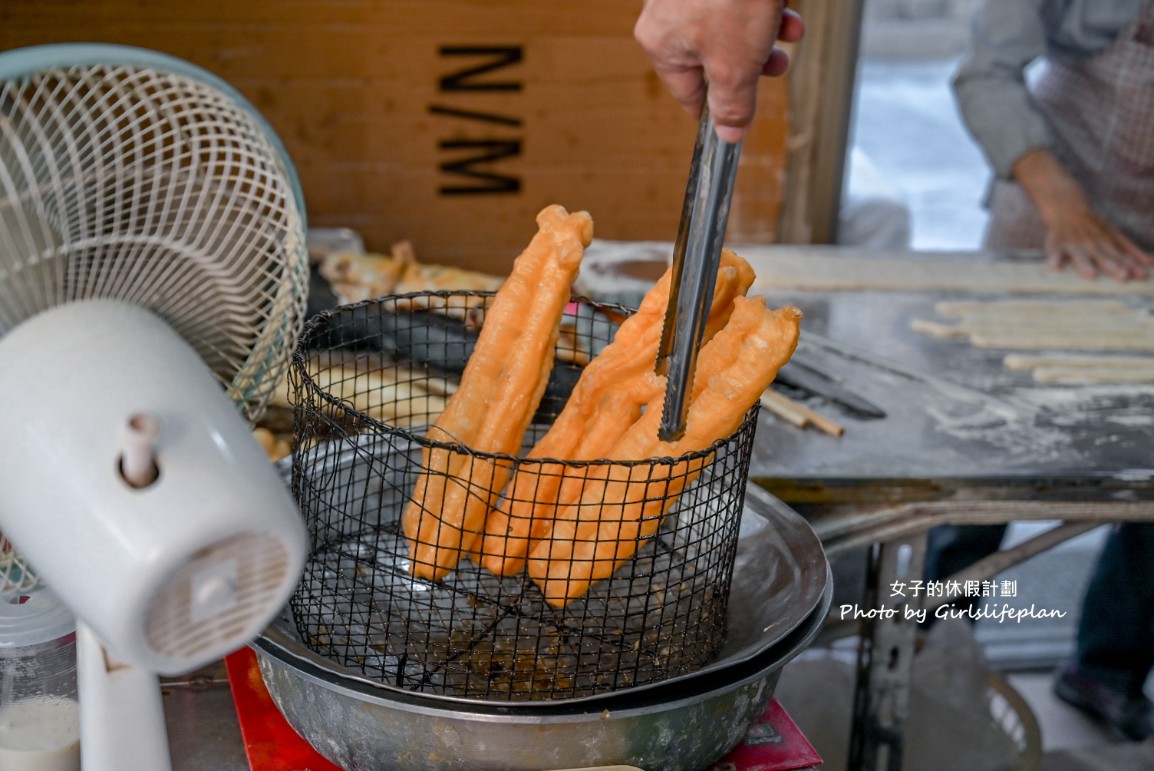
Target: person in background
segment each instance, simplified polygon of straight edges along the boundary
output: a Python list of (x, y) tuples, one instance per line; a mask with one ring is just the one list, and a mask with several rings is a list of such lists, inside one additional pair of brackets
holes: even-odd
[[(1043, 250), (1050, 268), (1071, 267), (1085, 279), (1140, 280), (1148, 278), (1154, 250), (1154, 0), (987, 0), (977, 8), (970, 47), (951, 84), (964, 122), (984, 153), (995, 176), (989, 197), (990, 219), (984, 245), (990, 249)], [(1154, 708), (1142, 689), (1154, 665), (1154, 523), (1125, 523), (1112, 529), (1083, 598), (1075, 654), (1054, 683), (1056, 696), (1102, 722), (1119, 738), (1140, 741), (1154, 733)], [(930, 531), (925, 578), (939, 581), (998, 549), (1006, 526), (944, 527)], [(1036, 77), (1026, 70), (1039, 61), (1045, 69)]]
[(696, 119), (705, 100), (708, 81), (708, 105), (719, 139), (733, 144), (743, 137), (755, 116), (757, 82), (762, 75), (779, 76), (789, 70), (789, 56), (776, 44), (798, 42), (804, 34), (804, 24), (799, 14), (787, 8), (788, 0), (646, 0), (634, 29), (634, 35), (672, 96)]
[[(953, 79), (953, 89), (964, 122), (988, 160), (996, 179), (988, 202), (991, 215), (985, 243), (989, 248), (1044, 249), (1051, 268), (1069, 265), (1088, 280), (1102, 274), (1121, 281), (1146, 278), (1154, 259), (1154, 138), (1150, 126), (1154, 116), (1154, 19), (1149, 0), (988, 0), (978, 8), (969, 49)], [(1046, 69), (1028, 86), (1027, 68), (1038, 60)]]

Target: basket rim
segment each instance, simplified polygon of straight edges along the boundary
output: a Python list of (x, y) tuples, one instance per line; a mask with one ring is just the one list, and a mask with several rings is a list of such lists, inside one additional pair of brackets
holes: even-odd
[[(320, 386), (308, 372), (309, 351), (307, 345), (315, 332), (331, 322), (337, 314), (354, 312), (362, 308), (411, 299), (434, 297), (493, 297), (497, 292), (490, 290), (424, 290), (383, 295), (337, 306), (318, 312), (306, 322), (291, 360), (290, 370), (309, 390), (335, 409), (375, 430), (396, 434), (424, 448), (443, 450), (476, 458), (514, 464), (522, 467), (559, 466), (566, 468), (583, 468), (609, 466), (626, 467), (640, 467), (660, 465), (675, 465), (709, 457), (756, 425), (761, 409), (759, 403), (752, 405), (734, 431), (703, 448), (678, 455), (653, 456), (642, 459), (618, 459), (602, 458), (577, 460), (548, 457), (532, 458), (507, 453), (478, 450), (458, 441), (434, 439), (406, 427), (389, 424), (356, 409), (346, 400), (339, 398)], [(603, 303), (581, 295), (571, 295), (570, 301), (591, 306), (595, 309), (610, 309), (629, 317), (636, 309), (613, 303)], [(295, 409), (295, 387), (290, 394)], [(422, 424), (419, 428), (427, 429), (432, 426)]]

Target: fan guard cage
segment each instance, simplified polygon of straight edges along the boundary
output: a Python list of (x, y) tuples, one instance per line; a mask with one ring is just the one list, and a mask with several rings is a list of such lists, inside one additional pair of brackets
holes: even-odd
[(27, 562), (4, 535), (0, 532), (0, 602), (4, 601), (2, 595), (15, 596), (30, 591), (38, 586), (39, 582)]
[(226, 83), (182, 60), (139, 49), (98, 45), (58, 45), (15, 50), (0, 55), (0, 337), (38, 312), (66, 303), (99, 298), (122, 300), (154, 311), (193, 346), (249, 420), (257, 420), (282, 378), (305, 313), (308, 266), (303, 203), (294, 171), (277, 138), (252, 107)]

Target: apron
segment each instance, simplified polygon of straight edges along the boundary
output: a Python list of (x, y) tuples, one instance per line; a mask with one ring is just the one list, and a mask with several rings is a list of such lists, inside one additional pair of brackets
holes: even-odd
[[(1051, 61), (1033, 91), (1034, 101), (1049, 123), (1054, 139), (1051, 152), (1084, 188), (1096, 212), (1148, 251), (1154, 251), (1154, 0), (1144, 3), (1136, 20), (1126, 27), (1106, 49), (1085, 59), (1070, 61)], [(1000, 179), (993, 187), (985, 246), (995, 249), (1042, 249), (1047, 231), (1031, 200), (1017, 184)]]

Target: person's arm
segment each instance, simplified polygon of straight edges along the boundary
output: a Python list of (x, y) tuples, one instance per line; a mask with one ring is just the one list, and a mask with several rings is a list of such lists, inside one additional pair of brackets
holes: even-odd
[(1046, 36), (1041, 14), (1044, 0), (987, 0), (979, 8), (973, 20), (969, 46), (951, 82), (957, 106), (963, 123), (985, 156), (996, 178), (1010, 180), (1014, 162), (1031, 149), (1050, 146), (1052, 138), (1047, 122), (1034, 105), (1026, 84), (1026, 68), (1046, 52)]
[(1101, 273), (1122, 281), (1145, 277), (1154, 260), (1109, 223), (1096, 214), (1083, 189), (1049, 150), (1052, 139), (1046, 120), (1033, 103), (1026, 85), (1026, 69), (1034, 60), (1046, 53), (1047, 41), (1042, 17), (1045, 0), (986, 0), (975, 17), (969, 49), (951, 83), (963, 122), (985, 155), (996, 177), (1017, 182), (1028, 193), (1048, 231), (1044, 248), (1049, 266), (1058, 270), (1069, 264), (1081, 275), (1090, 279)]
[(1154, 264), (1154, 257), (1145, 252), (1108, 222), (1097, 215), (1082, 188), (1047, 148), (1037, 148), (1024, 153), (1012, 166), (1012, 175), (1034, 203), (1047, 229), (1047, 236), (1044, 248), (1049, 266), (1057, 271), (1069, 263), (1080, 276), (1090, 279), (1102, 273), (1120, 281), (1148, 278), (1148, 267)]
[(788, 54), (775, 46), (777, 41), (796, 42), (804, 35), (804, 25), (800, 16), (785, 8), (789, 0), (646, 0), (633, 34), (651, 60), (655, 70), (673, 96), (695, 117), (700, 114), (708, 83), (708, 104), (719, 138), (728, 142), (740, 141), (755, 115), (757, 82), (761, 75), (777, 76), (784, 73), (789, 67)]

